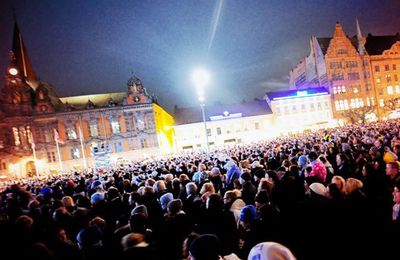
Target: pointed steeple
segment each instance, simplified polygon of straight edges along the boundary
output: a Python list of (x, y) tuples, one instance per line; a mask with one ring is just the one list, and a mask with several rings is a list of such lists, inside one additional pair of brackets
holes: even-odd
[(37, 81), (37, 78), (34, 71), (29, 59), (23, 40), (23, 39), (16, 21), (15, 20), (12, 48), (12, 53), (15, 59), (14, 64), (16, 67), (21, 76), (23, 76), (28, 82), (32, 82)]
[(346, 37), (346, 36), (340, 23), (338, 22), (336, 22), (335, 29), (333, 37), (335, 38), (342, 37)]
[(358, 18), (356, 16), (356, 23), (357, 37), (358, 47), (358, 51), (360, 55), (364, 55), (365, 53), (365, 49), (364, 45), (365, 43), (365, 39), (363, 38), (359, 24)]

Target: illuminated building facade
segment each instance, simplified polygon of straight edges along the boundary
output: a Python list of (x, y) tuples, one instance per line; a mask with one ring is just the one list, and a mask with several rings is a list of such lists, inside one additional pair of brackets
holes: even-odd
[(333, 108), (333, 114), (336, 119), (345, 118), (356, 112), (358, 117), (369, 115), (371, 120), (375, 118), (384, 118), (389, 116), (393, 109), (393, 105), (388, 109), (388, 105), (396, 98), (397, 105), (400, 92), (399, 82), (400, 72), (400, 54), (399, 50), (400, 38), (399, 34), (391, 36), (363, 36), (357, 20), (356, 25), (357, 35), (353, 37), (348, 37), (339, 23), (335, 25), (334, 37), (324, 38), (311, 37), (311, 50), (310, 55), (300, 61), (296, 67), (290, 71), (290, 89), (300, 89), (314, 87), (323, 87), (330, 91)]
[(5, 175), (12, 175), (23, 177), (36, 174), (36, 168), (40, 174), (62, 168), (66, 170), (77, 167), (93, 166), (92, 147), (99, 147), (105, 146), (112, 150), (112, 159), (141, 159), (146, 156), (163, 154), (173, 152), (173, 117), (169, 114), (150, 97), (139, 79), (133, 75), (128, 81), (126, 92), (59, 98), (50, 85), (37, 79), (31, 65), (17, 25), (15, 24), (13, 44), (10, 54), (10, 63), (5, 74), (5, 83), (1, 93), (0, 132), (0, 174)]
[(314, 88), (298, 90), (292, 90), (266, 93), (266, 100), (271, 108), (276, 122), (276, 128), (280, 129), (284, 129), (289, 132), (293, 132), (309, 128), (322, 127), (326, 127), (331, 124), (333, 119), (330, 95), (326, 89), (321, 87), (319, 88)]
[[(215, 105), (205, 106), (207, 130), (209, 145), (210, 149), (225, 145), (231, 145), (261, 140), (275, 135), (273, 118), (270, 108), (265, 100), (255, 100), (251, 102), (244, 102), (239, 104), (227, 105)], [(174, 116), (175, 119), (176, 147), (178, 151), (197, 149), (206, 149), (205, 127), (203, 121), (200, 107), (191, 107), (189, 108), (176, 108)]]

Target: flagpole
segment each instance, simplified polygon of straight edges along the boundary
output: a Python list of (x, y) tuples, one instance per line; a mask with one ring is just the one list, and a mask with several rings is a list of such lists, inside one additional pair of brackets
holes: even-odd
[(33, 139), (33, 135), (32, 132), (30, 132), (31, 146), (33, 153), (35, 168), (36, 172), (36, 176), (39, 177), (39, 172), (37, 160), (35, 148), (35, 144)]
[(80, 119), (80, 125), (78, 129), (79, 131), (80, 141), (82, 153), (83, 159), (84, 168), (86, 169), (87, 167), (87, 163), (86, 159), (85, 152), (83, 144), (83, 134), (81, 129), (82, 123)]
[(57, 130), (54, 128), (53, 128), (55, 136), (55, 139), (57, 151), (59, 162), (59, 166), (61, 171), (63, 171), (63, 167), (62, 164), (60, 151), (59, 144), (59, 136)]

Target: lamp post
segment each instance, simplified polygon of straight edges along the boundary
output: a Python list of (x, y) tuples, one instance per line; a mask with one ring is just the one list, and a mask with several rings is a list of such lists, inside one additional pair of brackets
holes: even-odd
[(209, 82), (210, 78), (209, 74), (206, 70), (202, 69), (198, 69), (193, 72), (192, 76), (192, 80), (196, 88), (198, 96), (198, 99), (200, 103), (201, 113), (202, 111), (202, 117), (204, 125), (205, 138), (206, 150), (209, 151), (209, 143), (208, 139), (207, 126), (205, 114), (205, 106), (204, 89)]

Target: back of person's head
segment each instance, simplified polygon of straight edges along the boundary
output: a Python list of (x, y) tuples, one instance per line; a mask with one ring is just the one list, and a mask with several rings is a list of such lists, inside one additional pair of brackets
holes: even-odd
[(251, 205), (247, 205), (241, 209), (240, 216), (240, 220), (245, 223), (253, 223), (257, 216), (257, 211), (255, 207), (256, 206)]
[(332, 177), (331, 183), (332, 183), (336, 184), (339, 190), (342, 194), (346, 193), (346, 183), (345, 179), (342, 176), (336, 175)]
[(318, 157), (317, 153), (313, 151), (311, 151), (308, 155), (308, 159), (311, 161), (313, 161), (317, 159)]
[(137, 213), (142, 213), (147, 219), (148, 215), (148, 211), (146, 206), (144, 205), (139, 205), (135, 207), (131, 212), (131, 216)]
[(187, 183), (185, 187), (186, 191), (187, 196), (188, 195), (192, 194), (196, 194), (197, 190), (197, 186), (194, 182), (190, 182), (188, 183)]
[(71, 196), (64, 196), (61, 201), (62, 201), (63, 205), (66, 207), (74, 207), (75, 205), (75, 204)]
[(354, 178), (348, 178), (346, 181), (346, 190), (347, 194), (351, 194), (358, 190), (359, 190), (363, 187), (363, 183), (359, 180)]
[(160, 201), (161, 207), (163, 210), (167, 210), (167, 206), (170, 201), (174, 199), (172, 193), (167, 193), (165, 194), (160, 197)]
[(218, 211), (222, 210), (223, 206), (223, 202), (221, 196), (218, 194), (214, 193), (209, 196), (206, 203), (206, 208), (210, 210)]
[(211, 193), (215, 193), (215, 189), (212, 183), (211, 182), (207, 182), (205, 183), (204, 183), (200, 191), (200, 194), (203, 194), (207, 192)]
[(97, 247), (101, 247), (102, 245), (103, 234), (99, 227), (96, 225), (92, 225), (94, 226), (89, 226), (82, 229), (78, 234), (76, 238), (77, 241), (80, 248)]
[(166, 191), (166, 185), (164, 181), (162, 180), (158, 180), (158, 182), (157, 180), (153, 186), (153, 189), (155, 193), (159, 193), (164, 191), (165, 189)]
[(146, 230), (146, 224), (147, 220), (146, 216), (142, 213), (136, 213), (130, 216), (129, 223), (131, 231), (131, 232), (136, 233), (140, 233), (145, 234)]
[(212, 234), (204, 234), (195, 238), (189, 246), (189, 249), (190, 259), (197, 260), (217, 260), (219, 259), (220, 247), (220, 242), (217, 236)]
[(292, 253), (289, 249), (281, 244), (274, 242), (264, 242), (256, 245), (252, 248), (249, 254), (247, 259), (250, 260), (256, 260), (254, 259), (261, 260), (296, 260), (295, 256)]
[(167, 210), (170, 215), (175, 215), (179, 213), (182, 209), (183, 205), (182, 201), (179, 199), (174, 199), (169, 202), (167, 206)]

